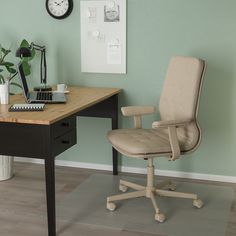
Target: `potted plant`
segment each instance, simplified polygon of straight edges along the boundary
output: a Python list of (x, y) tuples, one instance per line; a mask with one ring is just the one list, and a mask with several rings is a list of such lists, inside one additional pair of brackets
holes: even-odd
[[(9, 102), (9, 87), (10, 85), (14, 85), (20, 87), (22, 87), (20, 85), (14, 82), (12, 82), (12, 80), (17, 74), (14, 63), (13, 63), (8, 60), (6, 60), (8, 55), (11, 53), (11, 49), (6, 49), (0, 45), (0, 104), (8, 104)], [(13, 165), (14, 157), (10, 156), (0, 155), (0, 181), (6, 180), (9, 179), (13, 176)], [(24, 71), (26, 75), (27, 75), (31, 74), (29, 61), (33, 59), (35, 55), (35, 51), (33, 49), (32, 51), (32, 56), (30, 57), (23, 57), (21, 58), (21, 62), (23, 65)], [(28, 48), (29, 47), (29, 43), (24, 39), (21, 43), (20, 47), (24, 47)]]
[[(3, 48), (0, 44), (0, 103), (3, 104), (8, 104), (9, 100), (9, 83), (16, 73), (16, 71), (14, 67), (14, 64), (6, 60), (6, 58), (11, 51), (11, 50)], [(11, 178), (13, 174), (13, 157), (11, 156), (0, 155), (0, 180), (5, 180)]]
[(0, 44), (0, 103), (3, 104), (8, 104), (9, 100), (9, 85), (11, 80), (12, 80), (16, 73), (15, 67), (13, 63), (6, 60), (6, 58), (11, 51), (11, 50), (3, 48)]

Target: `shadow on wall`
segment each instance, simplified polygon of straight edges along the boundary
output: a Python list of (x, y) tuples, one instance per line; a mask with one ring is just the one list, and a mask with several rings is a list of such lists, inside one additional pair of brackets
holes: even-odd
[(56, 75), (58, 82), (59, 83), (74, 84), (74, 81), (76, 81), (76, 84), (79, 85), (79, 77), (78, 75), (81, 70), (80, 59), (80, 54), (79, 50), (78, 53), (75, 48), (69, 46), (65, 47), (64, 42), (58, 42), (58, 44), (56, 48), (55, 49), (55, 57), (54, 55), (55, 61)]
[[(198, 114), (198, 119), (202, 132), (202, 143), (197, 151), (189, 155), (195, 159), (190, 158), (187, 162), (186, 158), (183, 162), (180, 162), (179, 169), (186, 171), (195, 172), (195, 166), (198, 158), (204, 158), (205, 162), (199, 160), (198, 165), (202, 165), (206, 162), (209, 163), (214, 156), (214, 161), (220, 163), (223, 161), (227, 161), (227, 158), (230, 158), (230, 151), (233, 144), (234, 123), (233, 119), (234, 107), (234, 103), (233, 105), (235, 91), (234, 90), (235, 77), (234, 68), (235, 67), (232, 52), (221, 51), (213, 51), (209, 52), (209, 48), (208, 51), (201, 54), (198, 52), (199, 57), (204, 59), (206, 61), (207, 65), (205, 77), (203, 83), (201, 98), (200, 103), (200, 108)], [(213, 168), (222, 168), (221, 164)], [(205, 166), (202, 166), (202, 170), (204, 170)], [(223, 156), (225, 160), (221, 160)]]
[(212, 57), (206, 58), (207, 64), (207, 69), (203, 86), (202, 94), (199, 113), (199, 118), (201, 126), (206, 137), (214, 140), (214, 145), (222, 145), (222, 139), (225, 144), (223, 148), (227, 148), (227, 144), (230, 139), (231, 134), (233, 134), (234, 130), (233, 123), (234, 125), (233, 117), (234, 109), (233, 104), (235, 91), (234, 90), (234, 85), (235, 81), (234, 74), (234, 64), (233, 55), (223, 52), (225, 53), (214, 55), (212, 52)]

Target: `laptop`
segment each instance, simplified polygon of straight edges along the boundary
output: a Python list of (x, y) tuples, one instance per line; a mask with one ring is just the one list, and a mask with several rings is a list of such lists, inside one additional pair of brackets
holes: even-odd
[(22, 63), (21, 63), (19, 64), (18, 65), (18, 72), (22, 86), (23, 92), (27, 103), (65, 103), (66, 101), (66, 97), (64, 93), (55, 92), (49, 91), (51, 92), (33, 91), (29, 91), (27, 82), (26, 77), (24, 73)]

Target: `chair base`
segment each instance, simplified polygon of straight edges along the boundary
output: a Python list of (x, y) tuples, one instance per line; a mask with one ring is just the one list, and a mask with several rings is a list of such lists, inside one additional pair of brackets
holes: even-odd
[(177, 188), (176, 187), (171, 181), (172, 180), (166, 180), (155, 186), (154, 183), (154, 167), (151, 162), (148, 168), (148, 175), (147, 182), (148, 182), (147, 186), (144, 186), (140, 185), (130, 182), (122, 180), (120, 180), (119, 188), (122, 192), (126, 192), (129, 188), (135, 190), (135, 191), (107, 197), (107, 206), (106, 206), (108, 210), (113, 211), (117, 208), (114, 202), (116, 201), (135, 198), (141, 197), (145, 197), (151, 199), (152, 204), (155, 210), (155, 220), (159, 222), (164, 222), (165, 220), (165, 215), (161, 213), (159, 208), (156, 202), (155, 196), (171, 197), (180, 198), (191, 199), (193, 200), (193, 204), (196, 208), (200, 208), (203, 206), (203, 202), (199, 199), (197, 195), (192, 193), (179, 192), (173, 191)]

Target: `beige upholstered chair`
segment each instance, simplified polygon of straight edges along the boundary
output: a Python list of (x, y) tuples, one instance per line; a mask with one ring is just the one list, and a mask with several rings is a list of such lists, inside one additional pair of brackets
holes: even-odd
[(194, 207), (201, 208), (203, 203), (196, 194), (176, 192), (174, 184), (169, 180), (163, 182), (157, 185), (154, 182), (154, 173), (153, 158), (163, 156), (173, 161), (177, 159), (182, 155), (190, 153), (197, 149), (201, 140), (201, 131), (197, 121), (197, 117), (201, 87), (206, 65), (204, 61), (196, 58), (190, 57), (175, 56), (171, 59), (164, 84), (159, 104), (160, 120), (153, 122), (151, 129), (143, 129), (141, 123), (141, 116), (155, 112), (155, 108), (138, 106), (122, 107), (122, 112), (124, 116), (133, 116), (134, 120), (135, 128), (131, 129), (123, 129), (113, 130), (108, 133), (108, 138), (114, 148), (124, 155), (133, 158), (141, 158), (148, 161), (147, 170), (147, 186), (143, 186), (122, 180), (121, 179), (119, 188), (122, 192), (126, 192), (130, 188), (135, 190), (130, 192), (107, 197), (107, 209), (113, 211), (117, 206), (113, 203), (120, 200), (142, 197), (150, 198), (155, 210), (155, 220), (162, 222), (165, 220), (165, 215), (161, 213), (154, 196), (162, 196), (192, 199)]

